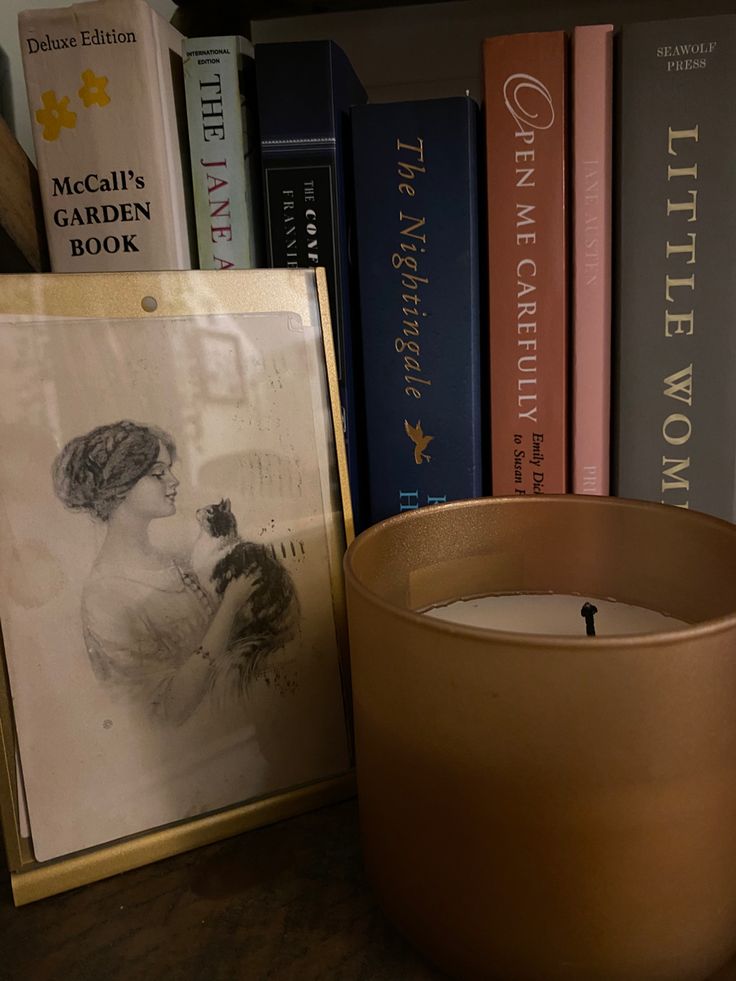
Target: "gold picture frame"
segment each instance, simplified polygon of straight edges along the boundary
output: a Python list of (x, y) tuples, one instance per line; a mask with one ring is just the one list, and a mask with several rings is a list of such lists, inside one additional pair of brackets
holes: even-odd
[[(354, 537), (326, 281), (323, 269), (311, 270), (272, 270), (8, 275), (0, 279), (0, 345), (5, 345), (4, 394), (0, 399), (0, 424), (10, 456), (6, 455), (5, 478), (0, 473), (1, 560), (0, 617), (5, 640), (0, 667), (0, 812), (15, 904), (20, 905), (353, 795), (354, 789), (346, 625), (341, 563), (344, 549)], [(25, 623), (44, 619), (46, 596), (39, 585), (21, 586), (12, 576), (31, 578), (40, 549), (35, 537), (31, 557), (23, 567), (24, 531), (33, 515), (35, 484), (43, 484), (48, 453), (33, 463), (35, 434), (44, 430), (45, 445), (54, 442), (57, 451), (83, 429), (109, 422), (118, 405), (130, 405), (130, 391), (151, 381), (147, 405), (176, 405), (180, 390), (167, 377), (166, 366), (189, 358), (186, 407), (175, 417), (187, 433), (198, 433), (201, 460), (193, 466), (190, 436), (184, 439), (180, 465), (192, 476), (188, 508), (176, 509), (183, 477), (171, 477), (168, 505), (182, 527), (193, 528), (195, 512), (208, 548), (207, 507), (195, 507), (194, 492), (236, 483), (235, 504), (258, 524), (237, 526), (244, 534), (278, 535), (280, 520), (290, 541), (268, 546), (293, 579), (298, 622), (279, 649), (296, 652), (281, 673), (288, 680), (279, 687), (276, 669), (264, 669), (258, 680), (264, 703), (271, 707), (279, 689), (278, 715), (271, 728), (285, 727), (295, 742), (315, 728), (313, 760), (304, 749), (304, 761), (272, 764), (256, 726), (256, 747), (267, 762), (263, 784), (253, 783), (247, 796), (224, 802), (214, 794), (193, 808), (169, 794), (181, 811), (166, 812), (170, 820), (141, 827), (120, 825), (124, 833), (110, 837), (110, 831), (92, 827), (88, 838), (75, 838), (68, 829), (74, 822), (55, 813), (53, 795), (45, 803), (44, 760), (36, 764), (35, 745), (54, 741), (53, 712), (43, 714), (52, 721), (37, 727), (30, 706), (36, 696), (30, 681), (48, 677), (50, 672), (25, 675), (28, 650)], [(283, 464), (284, 432), (296, 418), (294, 433), (310, 432), (302, 453), (298, 442), (289, 466), (298, 468), (290, 477), (274, 467), (267, 445), (255, 462), (246, 454), (239, 436), (254, 425), (278, 430)], [(81, 636), (90, 644), (89, 612), (83, 604), (80, 633), (76, 612), (57, 621), (61, 654)], [(113, 713), (138, 737), (140, 730), (128, 723), (128, 703), (118, 690), (109, 718), (86, 729), (100, 756), (101, 732), (113, 732)], [(14, 459), (43, 479), (28, 482), (30, 498), (21, 502), (11, 473)], [(282, 501), (272, 485), (280, 480), (288, 488), (277, 516), (267, 523), (262, 499)], [(66, 366), (62, 394), (49, 395), (49, 364)], [(246, 366), (258, 363), (253, 389), (277, 394), (253, 396), (246, 407), (237, 396), (242, 379), (243, 398), (250, 398)], [(212, 372), (232, 347), (240, 358), (220, 380)], [(75, 502), (56, 503), (53, 520), (70, 523)], [(218, 340), (209, 363), (199, 356), (207, 330)], [(256, 472), (267, 487), (257, 498), (242, 474)], [(166, 358), (153, 354), (158, 336), (173, 340)], [(322, 588), (300, 593), (304, 579), (325, 578)], [(54, 532), (33, 532), (54, 551), (58, 544)], [(62, 338), (65, 348), (58, 356), (48, 349), (47, 338)], [(187, 715), (168, 731), (178, 739), (191, 721)], [(34, 828), (44, 828), (45, 850), (39, 860)], [(147, 785), (153, 814), (160, 806), (150, 776)], [(160, 470), (175, 465), (161, 442)], [(310, 725), (309, 708), (320, 705), (320, 726)], [(228, 451), (208, 458), (207, 439)], [(74, 422), (60, 420), (58, 401), (73, 407), (67, 414)], [(196, 689), (199, 700), (211, 697), (214, 683)], [(260, 697), (243, 688), (243, 705), (255, 704)], [(105, 829), (109, 810), (102, 799), (97, 809)], [(211, 709), (206, 725), (226, 716)], [(94, 539), (96, 549), (110, 531), (109, 526)], [(47, 557), (41, 569), (44, 584), (49, 583)], [(94, 567), (86, 581), (101, 577), (96, 559)], [(114, 751), (122, 759), (127, 751), (119, 740)], [(199, 646), (195, 653), (207, 660), (211, 652)], [(107, 346), (97, 351), (97, 337), (107, 337)], [(230, 772), (225, 774), (229, 785), (239, 786)], [(252, 598), (245, 618), (255, 616)], [(73, 514), (75, 521), (89, 520), (89, 515)], [(278, 331), (283, 328), (285, 340), (279, 348)], [(325, 705), (333, 728), (324, 724)], [(31, 783), (35, 789), (26, 802), (26, 789)], [(252, 581), (258, 585), (266, 575), (260, 572)], [(136, 362), (127, 375), (126, 358)], [(287, 559), (306, 564), (288, 568)], [(82, 808), (83, 791), (73, 807)], [(53, 463), (57, 473), (62, 451)], [(324, 650), (313, 638), (325, 639)], [(279, 761), (288, 757), (281, 747)], [(72, 610), (71, 601), (59, 608)], [(201, 711), (198, 701), (191, 716)], [(23, 605), (31, 612), (24, 620)]]

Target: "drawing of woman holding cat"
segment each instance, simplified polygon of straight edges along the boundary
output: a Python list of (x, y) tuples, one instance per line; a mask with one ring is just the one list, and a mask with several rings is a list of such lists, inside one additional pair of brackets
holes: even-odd
[(177, 453), (172, 436), (157, 427), (122, 421), (93, 429), (66, 444), (52, 466), (55, 493), (68, 508), (88, 513), (105, 525), (105, 537), (82, 592), (82, 627), (87, 652), (97, 677), (139, 703), (154, 720), (178, 725), (186, 721), (207, 697), (229, 656), (228, 641), (235, 624), (247, 625), (252, 599), (259, 585), (259, 572), (248, 571), (229, 581), (218, 601), (202, 586), (188, 561), (156, 549), (149, 536), (150, 522), (175, 514), (178, 481), (171, 469)]

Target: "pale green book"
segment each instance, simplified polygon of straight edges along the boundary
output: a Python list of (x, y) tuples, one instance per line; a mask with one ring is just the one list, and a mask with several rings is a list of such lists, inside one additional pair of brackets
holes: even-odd
[(187, 39), (183, 43), (185, 88), (199, 265), (204, 269), (253, 268), (260, 265), (259, 200), (253, 104), (255, 97), (253, 45), (246, 39), (237, 35)]

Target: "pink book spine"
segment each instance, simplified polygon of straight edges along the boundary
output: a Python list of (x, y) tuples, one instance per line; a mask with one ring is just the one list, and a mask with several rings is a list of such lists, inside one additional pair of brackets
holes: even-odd
[(610, 492), (611, 356), (611, 322), (612, 58), (613, 28), (610, 24), (576, 27), (573, 32), (573, 91), (572, 96), (573, 174), (572, 433), (572, 488), (574, 493), (606, 495)]

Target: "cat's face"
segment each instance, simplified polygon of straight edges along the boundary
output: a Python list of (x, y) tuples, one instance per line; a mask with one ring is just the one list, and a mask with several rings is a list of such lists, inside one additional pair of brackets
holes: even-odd
[(203, 531), (213, 537), (223, 537), (232, 534), (236, 531), (236, 520), (231, 510), (230, 499), (222, 499), (219, 503), (210, 505), (197, 509), (196, 514), (197, 519)]

